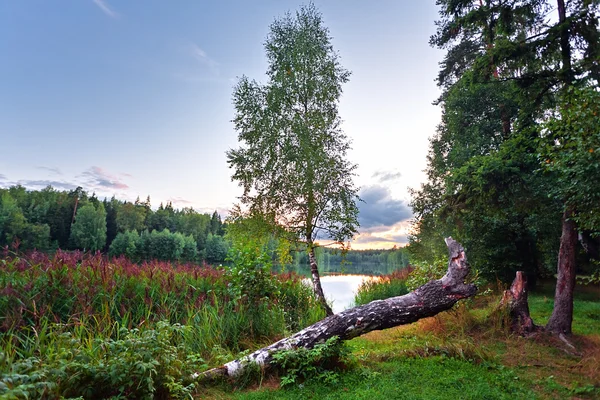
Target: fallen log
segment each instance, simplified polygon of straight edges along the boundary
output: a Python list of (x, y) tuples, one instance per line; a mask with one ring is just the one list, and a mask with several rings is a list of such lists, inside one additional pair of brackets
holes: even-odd
[(411, 323), (423, 318), (430, 317), (449, 309), (459, 300), (473, 296), (477, 290), (475, 285), (463, 282), (470, 271), (463, 246), (451, 238), (445, 239), (449, 252), (448, 272), (441, 279), (429, 282), (406, 295), (379, 300), (332, 315), (290, 336), (257, 351), (240, 359), (229, 362), (221, 366), (195, 375), (194, 378), (206, 379), (210, 380), (220, 376), (234, 377), (242, 374), (247, 365), (254, 363), (263, 368), (268, 366), (274, 352), (302, 347), (311, 348), (334, 336), (342, 340), (347, 340), (369, 332)]

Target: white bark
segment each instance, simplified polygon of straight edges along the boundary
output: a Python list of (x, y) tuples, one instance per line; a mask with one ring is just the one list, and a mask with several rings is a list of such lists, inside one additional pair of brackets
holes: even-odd
[(274, 352), (302, 347), (311, 348), (334, 336), (338, 336), (342, 340), (348, 340), (374, 330), (379, 330), (414, 322), (422, 318), (429, 317), (449, 309), (459, 300), (473, 296), (477, 290), (476, 286), (471, 284), (465, 284), (464, 280), (469, 272), (469, 268), (463, 247), (451, 238), (445, 239), (449, 250), (448, 272), (442, 278), (428, 283), (405, 295), (376, 301), (332, 315), (292, 335), (240, 359), (229, 362), (220, 367), (195, 375), (197, 377), (209, 379), (219, 376), (230, 376), (234, 377), (240, 375), (249, 363), (255, 363), (262, 367), (267, 367)]

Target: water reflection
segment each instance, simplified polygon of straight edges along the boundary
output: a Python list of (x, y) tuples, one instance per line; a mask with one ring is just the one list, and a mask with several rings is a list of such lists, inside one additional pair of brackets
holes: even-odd
[(332, 302), (332, 308), (334, 313), (338, 313), (350, 307), (354, 306), (354, 297), (360, 284), (365, 280), (379, 279), (376, 277), (365, 275), (332, 275), (321, 277), (321, 282), (326, 298)]

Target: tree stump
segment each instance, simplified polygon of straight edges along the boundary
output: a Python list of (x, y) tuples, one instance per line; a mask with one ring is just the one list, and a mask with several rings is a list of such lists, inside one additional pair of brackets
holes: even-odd
[(534, 323), (529, 312), (527, 290), (527, 283), (525, 275), (523, 271), (517, 271), (516, 276), (509, 290), (505, 290), (499, 306), (508, 309), (510, 320), (510, 331), (523, 335), (531, 333), (539, 329)]

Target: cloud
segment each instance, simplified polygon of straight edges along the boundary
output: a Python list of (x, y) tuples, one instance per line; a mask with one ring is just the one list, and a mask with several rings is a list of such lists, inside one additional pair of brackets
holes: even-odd
[(1, 174), (0, 175), (0, 180), (5, 181), (3, 180), (7, 180), (7, 177), (5, 175)]
[(171, 204), (187, 206), (193, 204), (193, 202), (192, 202), (180, 197), (172, 197), (167, 200), (167, 201), (173, 203)]
[(51, 186), (56, 189), (71, 190), (76, 189), (78, 185), (71, 183), (63, 181), (49, 180), (21, 180), (16, 183), (27, 188), (44, 188), (48, 186)]
[(362, 233), (354, 239), (353, 244), (364, 245), (379, 243), (379, 244), (383, 243), (404, 244), (408, 243), (408, 238), (406, 234), (399, 233), (395, 235), (378, 236), (378, 235), (370, 233)]
[(95, 190), (118, 190), (116, 189), (122, 190), (129, 189), (129, 186), (113, 175), (110, 174), (100, 167), (92, 166), (91, 168), (81, 174), (81, 176), (86, 180), (85, 184), (89, 187)]
[(398, 180), (402, 175), (399, 171), (376, 171), (372, 176), (373, 179), (378, 179), (380, 183)]
[(58, 175), (62, 175), (62, 173), (57, 167), (53, 167), (37, 166), (36, 168), (38, 169), (45, 170), (54, 174)]
[(219, 63), (207, 55), (207, 54), (204, 50), (194, 43), (192, 43), (188, 46), (188, 50), (192, 57), (194, 58), (202, 65), (210, 70), (213, 75), (219, 75)]
[(412, 213), (408, 205), (402, 200), (392, 199), (389, 188), (379, 185), (364, 187), (359, 194), (364, 202), (359, 203), (359, 219), (361, 230), (376, 227), (390, 227), (400, 222), (406, 221), (412, 217)]
[(105, 14), (114, 19), (118, 18), (121, 16), (111, 8), (106, 1), (107, 0), (92, 0), (94, 4), (96, 4)]

